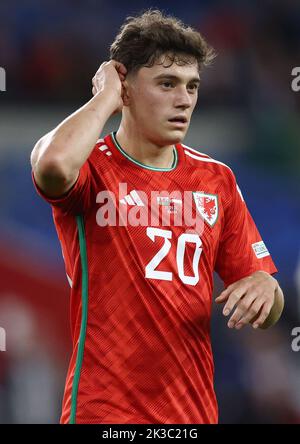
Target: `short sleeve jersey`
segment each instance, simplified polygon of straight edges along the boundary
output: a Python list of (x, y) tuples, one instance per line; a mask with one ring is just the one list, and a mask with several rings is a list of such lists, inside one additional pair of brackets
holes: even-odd
[(214, 371), (210, 334), (210, 325), (213, 287), (213, 270), (218, 273), (226, 286), (261, 269), (271, 274), (277, 270), (248, 210), (236, 182), (235, 176), (228, 166), (182, 144), (173, 146), (173, 167), (163, 169), (143, 165), (128, 155), (117, 142), (115, 134), (111, 133), (98, 141), (81, 170), (74, 186), (61, 198), (49, 199), (36, 187), (38, 192), (52, 205), (54, 221), (62, 249), (66, 271), (71, 288), (70, 302), (73, 349), (66, 381), (61, 423), (214, 423), (218, 422), (218, 410), (213, 381)]

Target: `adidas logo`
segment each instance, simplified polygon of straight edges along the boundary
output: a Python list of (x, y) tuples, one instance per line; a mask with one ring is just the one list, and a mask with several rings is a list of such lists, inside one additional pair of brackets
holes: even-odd
[(127, 204), (133, 206), (135, 205), (140, 206), (145, 206), (141, 199), (136, 190), (132, 190), (131, 192), (122, 199), (120, 199), (120, 203), (125, 205)]
[[(99, 149), (100, 151), (105, 152), (106, 155), (108, 156), (112, 155), (112, 153), (109, 149), (109, 147), (105, 144), (104, 144), (99, 147)], [(104, 139), (98, 139), (96, 143), (96, 144), (103, 143), (104, 143)]]

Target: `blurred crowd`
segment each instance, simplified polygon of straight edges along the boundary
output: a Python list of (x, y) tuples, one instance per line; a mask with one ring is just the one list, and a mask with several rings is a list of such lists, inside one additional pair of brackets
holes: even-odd
[[(300, 0), (187, 0), (179, 2), (134, 0), (129, 3), (119, 0), (25, 0), (1, 1), (0, 22), (0, 66), (5, 68), (7, 75), (7, 91), (0, 94), (0, 111), (12, 106), (16, 116), (39, 106), (49, 110), (54, 106), (78, 107), (91, 97), (91, 79), (100, 64), (109, 57), (109, 47), (125, 18), (150, 7), (159, 8), (191, 25), (202, 33), (218, 54), (212, 66), (203, 71), (197, 114), (200, 121), (209, 122), (211, 133), (218, 134), (220, 117), (234, 113), (243, 119), (243, 143), (227, 153), (220, 159), (234, 166), (247, 197), (247, 202), (263, 236), (269, 240), (274, 259), (280, 271), (286, 297), (286, 309), (280, 324), (270, 331), (254, 332), (250, 329), (240, 332), (230, 332), (219, 310), (214, 311), (212, 328), (216, 370), (216, 386), (220, 407), (220, 421), (230, 423), (300, 423), (300, 354), (291, 350), (291, 329), (300, 324), (300, 243), (299, 228), (300, 206), (299, 198), (300, 140), (299, 120), (300, 94), (291, 90), (292, 69), (300, 64)], [(0, 325), (7, 330), (7, 352), (0, 352), (0, 423), (39, 422), (58, 422), (69, 349), (68, 292), (66, 283), (62, 284), (63, 265), (60, 257), (57, 285), (53, 287), (52, 265), (46, 270), (44, 278), (38, 278), (40, 261), (47, 268), (47, 261), (54, 262), (49, 252), (55, 244), (55, 258), (61, 254), (52, 226), (50, 210), (35, 196), (30, 178), (29, 154), (35, 139), (23, 148), (21, 132), (19, 146), (9, 146), (10, 157), (0, 157)], [(228, 126), (228, 134), (241, 131), (240, 122)], [(37, 242), (44, 245), (36, 255), (32, 246)], [(41, 226), (46, 240), (41, 242)], [(217, 283), (216, 295), (222, 286)]]
[(279, 101), (286, 110), (295, 109), (299, 104), (287, 86), (291, 81), (291, 68), (299, 64), (300, 42), (300, 4), (298, 0), (266, 0), (262, 3), (258, 0), (215, 0), (175, 2), (158, 1), (154, 2), (134, 0), (127, 4), (120, 0), (107, 1), (91, 0), (63, 0), (58, 2), (51, 0), (28, 0), (24, 2), (17, 0), (1, 1), (0, 30), (0, 61), (9, 74), (10, 91), (9, 99), (54, 102), (71, 100), (76, 101), (88, 97), (91, 78), (100, 63), (109, 57), (109, 47), (125, 17), (139, 12), (151, 6), (160, 8), (173, 15), (179, 17), (201, 32), (216, 49), (218, 56), (214, 64), (214, 69), (209, 69), (205, 75), (205, 81), (201, 94), (202, 102), (208, 105), (255, 107), (276, 105)]
[[(1, 96), (2, 104), (22, 101), (28, 105), (41, 103), (51, 105), (70, 103), (83, 103), (91, 97), (91, 79), (101, 63), (109, 58), (109, 47), (125, 18), (150, 7), (157, 7), (169, 14), (175, 15), (201, 32), (215, 49), (218, 55), (211, 67), (203, 71), (203, 77), (198, 112), (227, 107), (247, 110), (249, 121), (256, 126), (257, 136), (250, 153), (255, 157), (260, 153), (262, 158), (281, 168), (296, 169), (300, 166), (298, 120), (294, 115), (300, 111), (300, 97), (291, 88), (293, 67), (299, 66), (300, 40), (300, 4), (298, 0), (213, 0), (176, 2), (137, 0), (131, 1), (129, 5), (119, 0), (108, 1), (90, 0), (63, 0), (59, 2), (51, 0), (40, 1), (36, 0), (2, 2), (0, 18), (0, 63), (7, 71), (7, 93)], [(288, 141), (290, 149), (282, 155), (282, 146)], [(272, 153), (267, 149), (272, 145)]]

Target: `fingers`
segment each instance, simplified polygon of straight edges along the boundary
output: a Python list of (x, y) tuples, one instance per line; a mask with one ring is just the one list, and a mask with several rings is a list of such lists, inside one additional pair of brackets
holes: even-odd
[(228, 288), (221, 292), (221, 294), (215, 299), (216, 303), (221, 303), (226, 301), (227, 299), (229, 294), (230, 294), (229, 290), (229, 286)]
[(234, 288), (234, 284), (230, 284), (225, 290), (224, 289), (221, 293), (215, 300), (217, 303), (221, 303), (226, 301), (227, 300), (230, 293), (235, 287)]
[(125, 65), (120, 62), (116, 61), (112, 59), (113, 60), (107, 61), (109, 62), (104, 62), (100, 67), (107, 65), (107, 66), (111, 65), (116, 69), (120, 76), (121, 75), (125, 80), (126, 73), (127, 75), (127, 70), (125, 66)]
[(124, 79), (127, 73), (127, 70), (124, 64), (123, 64), (119, 62), (114, 61), (112, 61), (116, 64), (114, 65), (119, 73), (120, 74), (124, 76)]
[(93, 95), (97, 94), (98, 92), (102, 91), (106, 88), (115, 90), (115, 86), (117, 80), (116, 73), (122, 85), (126, 78), (127, 70), (125, 66), (121, 63), (114, 60), (109, 60), (111, 61), (106, 61), (101, 64), (97, 71), (92, 79), (92, 87), (93, 85), (92, 91)]
[(113, 60), (108, 61), (104, 61), (99, 67), (96, 73), (98, 72), (105, 67), (110, 65), (114, 67), (118, 72), (124, 76), (126, 76), (127, 72), (125, 65), (120, 62), (116, 61), (112, 59)]
[(274, 280), (268, 273), (256, 272), (249, 276), (241, 279), (232, 284), (225, 290), (224, 290), (216, 300), (217, 303), (225, 303), (223, 310), (223, 314), (227, 316), (234, 310), (232, 315), (228, 322), (228, 327), (239, 329), (250, 322), (254, 328), (267, 328), (267, 323), (265, 323), (272, 309), (275, 299), (275, 294), (277, 281), (274, 282)]
[(265, 301), (261, 298), (256, 299), (256, 295), (252, 293), (248, 295), (240, 301), (235, 310), (228, 323), (228, 328), (234, 328), (239, 329), (251, 321), (259, 312)]
[[(236, 307), (234, 312), (229, 320), (227, 324), (229, 328), (235, 328), (238, 330), (247, 324), (252, 323), (255, 329), (263, 325), (269, 314), (272, 308), (273, 304), (273, 300), (268, 297), (268, 295), (262, 295), (258, 296), (257, 292), (253, 291), (247, 294), (243, 297), (236, 303)], [(223, 314), (224, 314), (225, 308), (224, 306)]]
[(111, 62), (115, 67), (118, 73), (119, 77), (122, 83), (123, 82), (124, 82), (126, 78), (127, 70), (125, 66), (121, 63), (113, 60)]
[(223, 312), (224, 316), (228, 316), (231, 311), (232, 311), (234, 307), (240, 300), (245, 294), (247, 290), (244, 286), (243, 286), (236, 288), (232, 291), (228, 297), (227, 301), (223, 309)]
[(265, 321), (267, 318), (272, 308), (273, 304), (273, 302), (269, 301), (262, 306), (261, 312), (258, 318), (254, 321), (253, 326), (253, 328), (257, 329), (258, 327), (262, 326)]

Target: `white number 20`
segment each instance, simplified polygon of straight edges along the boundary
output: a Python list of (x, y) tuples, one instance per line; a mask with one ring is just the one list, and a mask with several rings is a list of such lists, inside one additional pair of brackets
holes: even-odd
[[(202, 242), (200, 238), (197, 234), (188, 233), (184, 233), (179, 236), (177, 244), (176, 260), (177, 264), (178, 274), (181, 280), (185, 284), (195, 286), (199, 280), (199, 261), (202, 250), (201, 246)], [(159, 228), (147, 227), (146, 233), (151, 240), (155, 243), (155, 237), (164, 237), (164, 243), (162, 247), (146, 266), (145, 269), (145, 277), (155, 279), (171, 281), (173, 277), (172, 271), (159, 271), (155, 269), (160, 263), (169, 253), (171, 246), (170, 240), (172, 237), (172, 231), (160, 229)], [(193, 276), (186, 276), (184, 273), (184, 257), (186, 244), (187, 242), (196, 244), (193, 259)]]

